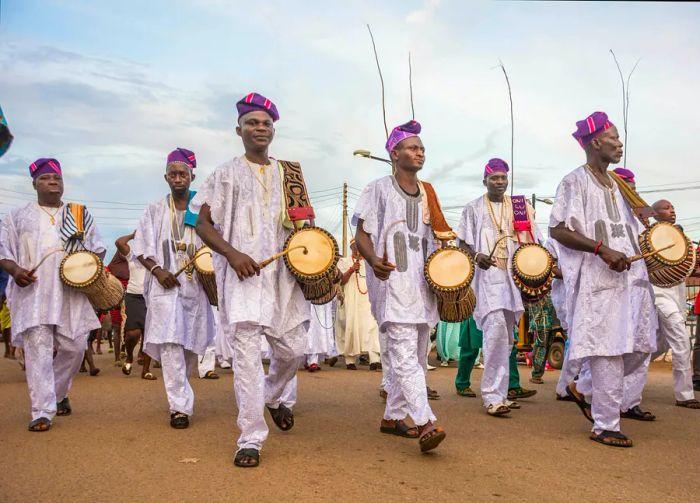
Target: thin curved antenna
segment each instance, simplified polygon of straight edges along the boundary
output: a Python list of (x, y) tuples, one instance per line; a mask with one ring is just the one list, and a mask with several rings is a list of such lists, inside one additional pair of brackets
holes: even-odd
[(408, 55), (409, 77), (410, 100), (412, 113), (412, 120), (415, 120), (415, 113), (413, 96), (412, 77), (411, 51), (409, 51)]
[(384, 82), (382, 73), (378, 57), (375, 41), (369, 24), (367, 24), (367, 28), (369, 32), (372, 44), (375, 59), (380, 79), (381, 85), (382, 109), (383, 117), (383, 121), (385, 130), (386, 138), (389, 138), (386, 116), (385, 101), (385, 95)]
[(508, 75), (502, 61), (499, 60), (499, 65), (502, 70), (506, 80), (510, 105), (511, 134), (511, 156), (510, 160), (511, 172), (511, 196), (513, 195), (514, 187), (514, 116), (513, 107), (512, 92), (510, 83)]
[(628, 75), (626, 83), (625, 81), (621, 67), (613, 50), (609, 49), (612, 55), (620, 76), (622, 91), (623, 118), (624, 138), (624, 144), (625, 146), (623, 158), (623, 167), (626, 167), (626, 157), (628, 149), (628, 123), (629, 115), (630, 93), (629, 93), (631, 77), (641, 60), (641, 58), (637, 60), (637, 61)]

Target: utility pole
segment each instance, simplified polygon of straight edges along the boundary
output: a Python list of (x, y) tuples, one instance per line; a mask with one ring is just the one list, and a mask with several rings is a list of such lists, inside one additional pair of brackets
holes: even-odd
[(536, 195), (534, 192), (532, 195), (531, 201), (533, 209), (533, 210), (535, 209), (536, 199)]
[(348, 224), (347, 201), (347, 197), (348, 185), (345, 181), (343, 185), (342, 204), (343, 207), (342, 212), (342, 256), (345, 257), (347, 256), (347, 236)]

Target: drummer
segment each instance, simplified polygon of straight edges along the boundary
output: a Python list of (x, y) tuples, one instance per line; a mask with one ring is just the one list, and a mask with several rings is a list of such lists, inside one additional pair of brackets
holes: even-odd
[[(387, 397), (385, 412), (380, 425), (381, 432), (409, 438), (419, 437), (420, 451), (435, 449), (447, 435), (442, 428), (435, 425), (436, 418), (429, 404), (424, 367), (430, 329), (438, 324), (437, 300), (426, 283), (423, 273), (425, 261), (435, 247), (433, 233), (423, 214), (425, 198), (417, 174), (422, 168), (425, 161), (425, 149), (419, 135), (422, 126), (414, 120), (393, 129), (386, 144), (394, 169), (394, 174), (377, 179), (365, 187), (355, 209), (352, 223), (357, 226), (356, 243), (359, 251), (369, 265), (366, 280), (373, 315), (378, 323), (383, 352), (386, 356), (385, 372)], [(417, 427), (410, 426), (403, 421), (408, 414)]]
[[(278, 260), (261, 271), (258, 262), (281, 251), (293, 225), (288, 219), (282, 191), (280, 165), (267, 153), (275, 133), (274, 123), (280, 118), (274, 102), (256, 93), (251, 93), (237, 102), (238, 118), (237, 134), (241, 137), (245, 153), (223, 164), (207, 179), (190, 206), (200, 211), (196, 231), (215, 253), (214, 264), (217, 279), (221, 329), (218, 333), (217, 348), (232, 348), (232, 354), (221, 355), (233, 360), (234, 384), (240, 434), (234, 465), (241, 467), (259, 466), (261, 448), (269, 433), (264, 417), (264, 408), (268, 409), (277, 427), (288, 432), (295, 424), (293, 411), (284, 404), (283, 392), (295, 376), (304, 354), (310, 311), (301, 289), (288, 269)], [(268, 375), (265, 376), (261, 360), (261, 348), (264, 337), (272, 348)]]
[[(197, 368), (197, 355), (203, 355), (214, 336), (213, 313), (202, 285), (199, 281), (190, 262), (196, 251), (203, 244), (194, 231), (196, 216), (188, 211), (188, 202), (194, 194), (189, 187), (195, 177), (196, 159), (194, 153), (184, 148), (176, 148), (167, 157), (164, 179), (170, 188), (169, 194), (150, 204), (139, 221), (131, 251), (148, 272), (144, 280), (144, 296), (146, 303), (146, 315), (144, 335), (144, 351), (154, 359), (161, 362), (163, 378), (170, 411), (170, 426), (176, 429), (188, 428), (194, 405), (194, 393), (188, 379), (191, 372)], [(184, 268), (185, 272), (178, 276), (174, 273)]]
[[(696, 400), (693, 388), (691, 364), (691, 343), (686, 331), (685, 323), (686, 313), (686, 284), (683, 282), (675, 287), (665, 288), (654, 285), (655, 301), (658, 314), (657, 351), (651, 358), (655, 359), (670, 349), (672, 353), (673, 383), (676, 405), (682, 407), (694, 409), (700, 409), (700, 401)], [(676, 224), (676, 215), (674, 207), (670, 201), (662, 199), (652, 205), (655, 221)]]
[(586, 163), (564, 177), (558, 188), (550, 219), (550, 235), (562, 245), (558, 247), (560, 268), (563, 276), (569, 336), (569, 360), (575, 364), (579, 360), (587, 360), (589, 371), (583, 372), (576, 384), (569, 384), (567, 391), (576, 401), (587, 419), (594, 423), (590, 439), (608, 446), (631, 447), (633, 442), (620, 432), (620, 412), (623, 402), (624, 377), (639, 369), (655, 348), (654, 337), (657, 325), (651, 288), (644, 262), (630, 262), (630, 257), (640, 253), (636, 244), (641, 227), (619, 189), (607, 172), (610, 163), (619, 162), (622, 155), (622, 146), (617, 129), (603, 112), (595, 112), (576, 124), (577, 128), (573, 136), (585, 151)]
[[(31, 164), (29, 168), (33, 187), (37, 193), (37, 201), (11, 210), (0, 226), (0, 266), (12, 276), (6, 292), (12, 316), (12, 341), (14, 346), (24, 347), (27, 383), (30, 395), (32, 420), (29, 424), (29, 431), (45, 431), (50, 428), (55, 415), (63, 416), (70, 415), (72, 410), (68, 395), (74, 375), (78, 370), (86, 348), (89, 331), (100, 328), (100, 324), (86, 296), (77, 290), (66, 286), (61, 281), (59, 270), (64, 253), (51, 253), (61, 249), (71, 251), (78, 247), (92, 251), (104, 258), (105, 247), (91, 215), (85, 209), (82, 215), (84, 224), (83, 233), (79, 235), (72, 215), (62, 201), (64, 188), (61, 166), (57, 160), (42, 158)], [(49, 256), (43, 264), (32, 272), (42, 258)]]
[(494, 416), (502, 416), (510, 413), (512, 408), (520, 408), (513, 400), (524, 396), (508, 392), (509, 360), (513, 345), (513, 331), (524, 311), (521, 294), (509, 273), (509, 265), (520, 242), (541, 241), (532, 214), (532, 209), (527, 205), (531, 230), (515, 234), (512, 201), (505, 193), (508, 186), (509, 165), (504, 161), (495, 157), (487, 163), (484, 169), (483, 183), (486, 188), (486, 194), (468, 203), (463, 210), (458, 232), (460, 243), (474, 258), (478, 266), (474, 279), (476, 294), (478, 300), (474, 315), (477, 326), (483, 333), (484, 370), (481, 381), (482, 400), (488, 414)]

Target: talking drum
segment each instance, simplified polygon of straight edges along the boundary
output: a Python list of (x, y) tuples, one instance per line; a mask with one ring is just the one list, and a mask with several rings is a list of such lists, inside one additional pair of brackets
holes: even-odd
[(213, 255), (211, 249), (206, 246), (202, 246), (196, 253), (193, 262), (195, 271), (196, 271), (199, 282), (201, 283), (209, 302), (213, 306), (218, 306), (218, 299), (216, 283), (213, 260)]
[(331, 301), (335, 296), (336, 290), (333, 286), (335, 282), (336, 266), (339, 259), (339, 254), (337, 242), (331, 234), (319, 227), (305, 227), (294, 232), (287, 238), (284, 248), (287, 252), (284, 256), (285, 264), (300, 285), (305, 298), (315, 304), (324, 304)]
[(441, 320), (447, 322), (460, 322), (467, 319), (473, 313), (476, 303), (476, 298), (473, 290), (470, 286), (475, 271), (473, 259), (462, 249), (452, 246), (448, 246), (437, 250), (429, 256), (424, 267), (424, 276), (430, 288), (436, 295), (438, 302), (438, 311)]
[(650, 280), (653, 285), (666, 288), (678, 285), (684, 281), (695, 270), (696, 253), (691, 241), (684, 235), (682, 231), (673, 225), (665, 222), (657, 222), (646, 229), (639, 237), (640, 251), (645, 255), (656, 252), (655, 254), (644, 258), (647, 268)]
[(84, 293), (95, 310), (102, 312), (106, 312), (118, 306), (122, 301), (124, 294), (123, 286), (119, 280), (105, 269), (102, 260), (95, 253), (88, 251), (78, 251), (68, 255), (62, 260), (59, 268), (60, 278), (65, 285), (79, 290)]
[(554, 259), (550, 252), (542, 246), (536, 243), (528, 243), (520, 246), (513, 255), (512, 264), (512, 276), (516, 285), (521, 292), (522, 298), (525, 303), (534, 303), (539, 301), (549, 293), (554, 275), (553, 267), (554, 265)]

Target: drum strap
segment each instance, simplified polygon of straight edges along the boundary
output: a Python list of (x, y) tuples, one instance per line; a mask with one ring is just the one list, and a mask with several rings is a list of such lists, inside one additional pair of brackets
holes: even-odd
[(623, 197), (637, 218), (647, 227), (649, 227), (649, 223), (648, 218), (654, 215), (653, 210), (636, 191), (631, 188), (622, 178), (612, 171), (608, 171), (608, 173), (612, 179), (616, 182)]
[(85, 234), (89, 230), (93, 223), (93, 218), (84, 205), (77, 203), (68, 203), (64, 209), (63, 222), (60, 232), (65, 251), (71, 253), (85, 248), (82, 244)]
[(535, 242), (537, 241), (532, 231), (532, 225), (525, 196), (521, 195), (515, 195), (511, 197), (511, 202), (513, 213), (513, 229), (516, 235), (518, 243), (522, 245), (520, 233), (523, 232), (527, 232), (531, 241), (523, 240), (526, 242)]
[(283, 212), (283, 225), (288, 228), (300, 227), (296, 222), (301, 223), (306, 220), (310, 220), (312, 225), (315, 218), (314, 210), (310, 202), (300, 163), (296, 162), (278, 160), (278, 164), (280, 171), (280, 177), (282, 185), (282, 192), (285, 198)]
[(436, 193), (433, 187), (430, 183), (421, 180), (419, 183), (427, 201), (427, 212), (424, 210), (424, 217), (426, 213), (430, 224), (435, 238), (443, 241), (447, 241), (456, 239), (456, 235), (446, 220), (443, 213)]

